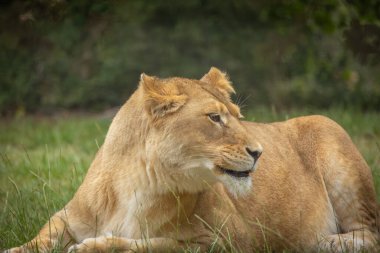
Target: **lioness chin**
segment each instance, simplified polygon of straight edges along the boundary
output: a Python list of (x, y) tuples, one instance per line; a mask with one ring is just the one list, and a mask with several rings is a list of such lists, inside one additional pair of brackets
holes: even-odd
[(287, 249), (296, 250), (357, 251), (362, 249), (375, 250), (379, 239), (378, 208), (371, 173), (366, 163), (344, 130), (333, 121), (322, 116), (302, 117), (271, 124), (264, 124), (242, 121), (239, 107), (231, 102), (230, 95), (234, 90), (225, 74), (214, 67), (200, 80), (177, 78), (160, 79), (142, 74), (139, 87), (114, 118), (103, 145), (99, 150), (82, 184), (71, 201), (60, 211), (54, 215), (35, 238), (21, 247), (13, 248), (9, 252), (47, 252), (60, 245), (64, 251), (75, 252), (163, 252), (188, 250), (251, 252), (255, 250), (270, 249), (276, 251)]

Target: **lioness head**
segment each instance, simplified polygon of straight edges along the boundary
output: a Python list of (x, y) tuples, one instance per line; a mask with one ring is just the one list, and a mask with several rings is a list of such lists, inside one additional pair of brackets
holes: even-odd
[(146, 162), (148, 170), (153, 170), (157, 177), (163, 179), (168, 186), (187, 191), (196, 191), (204, 189), (205, 185), (220, 181), (234, 194), (241, 194), (247, 191), (251, 185), (250, 175), (254, 170), (262, 150), (261, 146), (253, 140), (240, 120), (242, 117), (239, 107), (231, 102), (230, 95), (234, 90), (225, 74), (216, 68), (212, 68), (201, 80), (193, 80), (182, 78), (175, 78), (161, 79), (142, 74), (139, 89), (142, 95), (144, 109), (143, 116), (148, 118), (148, 129), (146, 139)]

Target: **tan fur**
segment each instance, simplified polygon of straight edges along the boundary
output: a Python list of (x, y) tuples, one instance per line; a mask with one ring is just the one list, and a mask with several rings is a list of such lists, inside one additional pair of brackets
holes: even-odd
[[(200, 81), (181, 78), (160, 79), (142, 74), (139, 87), (114, 118), (104, 143), (93, 162), (84, 181), (71, 201), (47, 223), (36, 238), (23, 246), (11, 249), (10, 252), (27, 252), (37, 247), (44, 253), (59, 243), (71, 251), (82, 252), (108, 252), (113, 249), (119, 252), (157, 252), (180, 251), (187, 248), (204, 251), (211, 249), (244, 252), (265, 249), (279, 251), (286, 249), (300, 250), (355, 251), (362, 249), (374, 250), (378, 240), (377, 203), (371, 173), (366, 163), (344, 130), (332, 120), (322, 116), (301, 117), (282, 122), (267, 124), (240, 121), (240, 109), (230, 101), (230, 93), (234, 91), (226, 75), (213, 67)], [(220, 167), (235, 171), (255, 170), (249, 177), (237, 179), (225, 173)], [(247, 152), (247, 148), (252, 152), (262, 153), (258, 165), (254, 157)], [(220, 115), (221, 122), (215, 122), (209, 117), (210, 113)]]

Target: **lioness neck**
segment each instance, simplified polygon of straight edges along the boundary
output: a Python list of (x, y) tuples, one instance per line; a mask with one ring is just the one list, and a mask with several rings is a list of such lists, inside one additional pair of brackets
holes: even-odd
[(171, 168), (170, 172), (156, 154), (157, 150), (154, 145), (148, 143), (148, 136), (153, 135), (155, 130), (144, 108), (134, 106), (142, 104), (143, 96), (138, 89), (120, 110), (113, 120), (106, 137), (102, 150), (101, 172), (107, 175), (111, 174), (113, 184), (117, 185), (116, 189), (123, 189), (127, 192), (132, 193), (137, 191), (142, 192), (160, 193), (181, 192), (198, 192), (210, 187), (197, 175), (185, 175), (179, 171), (176, 174), (175, 169)]
[[(138, 100), (143, 98), (136, 91), (114, 118), (108, 132), (103, 146), (93, 163), (78, 194), (77, 199), (87, 199), (88, 205), (93, 207), (93, 216), (99, 218), (98, 222), (101, 227), (100, 232), (117, 234), (131, 238), (141, 238), (144, 232), (149, 230), (150, 235), (159, 231), (172, 229), (177, 224), (185, 222), (188, 215), (183, 212), (192, 212), (197, 200), (197, 194), (180, 191), (175, 178), (169, 178), (160, 164), (153, 160), (147, 158), (146, 137), (151, 129), (148, 120), (144, 115), (144, 108), (134, 108), (133, 104), (139, 104)], [(99, 194), (107, 195), (105, 197), (99, 198)], [(103, 199), (108, 201), (100, 203), (99, 199)], [(107, 222), (102, 222), (101, 219), (107, 219)]]

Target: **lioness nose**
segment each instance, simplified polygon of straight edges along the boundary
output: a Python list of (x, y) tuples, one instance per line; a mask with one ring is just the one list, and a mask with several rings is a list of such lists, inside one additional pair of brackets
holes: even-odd
[(246, 147), (246, 149), (247, 153), (253, 157), (256, 162), (260, 156), (262, 152), (261, 150), (251, 150), (250, 148)]

